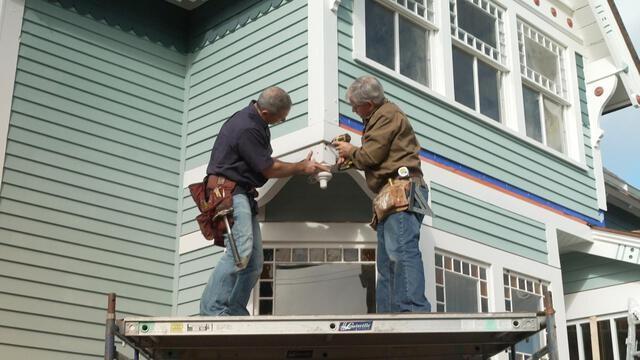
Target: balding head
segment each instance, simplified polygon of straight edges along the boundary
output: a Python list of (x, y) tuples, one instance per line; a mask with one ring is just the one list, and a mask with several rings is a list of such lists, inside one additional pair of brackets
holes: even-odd
[(274, 115), (289, 111), (292, 105), (291, 99), (287, 92), (280, 88), (275, 86), (266, 89), (261, 93), (257, 101), (258, 106), (261, 110), (265, 110)]

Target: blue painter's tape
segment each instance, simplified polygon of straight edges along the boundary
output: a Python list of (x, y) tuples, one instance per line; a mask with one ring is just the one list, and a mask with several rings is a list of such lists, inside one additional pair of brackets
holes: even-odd
[[(478, 179), (496, 186), (510, 192), (526, 198), (550, 208), (557, 210), (563, 213), (581, 220), (589, 224), (601, 227), (605, 227), (605, 222), (585, 215), (531, 193), (491, 176), (444, 157), (425, 149), (421, 149), (420, 155), (433, 161), (454, 169)], [(339, 119), (340, 125), (353, 129), (354, 131), (361, 132), (365, 129), (362, 122), (340, 114)], [(603, 212), (599, 211), (600, 216), (603, 217)]]

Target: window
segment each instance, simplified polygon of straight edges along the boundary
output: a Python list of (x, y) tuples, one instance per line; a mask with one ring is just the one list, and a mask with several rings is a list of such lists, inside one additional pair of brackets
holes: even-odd
[(504, 11), (492, 2), (487, 0), (450, 0), (451, 33), (453, 41), (452, 53), (453, 57), (454, 82), (455, 100), (460, 103), (483, 114), (496, 121), (501, 122), (502, 73), (506, 68), (505, 43), (503, 15)]
[(518, 21), (518, 34), (521, 71), (523, 82), (523, 97), (525, 117), (525, 128), (527, 136), (562, 153), (567, 153), (564, 117), (567, 96), (563, 56), (564, 50), (554, 41), (523, 22)]
[[(505, 307), (506, 311), (519, 312), (536, 312), (543, 309), (543, 296), (548, 292), (548, 284), (525, 276), (508, 271), (506, 271), (503, 275), (505, 302)], [(526, 360), (531, 358), (531, 355), (541, 348), (541, 334), (536, 334), (516, 344), (516, 358)]]
[(429, 26), (433, 21), (433, 0), (414, 1), (410, 0), (389, 0), (385, 1), (365, 0), (365, 31), (366, 35), (365, 46), (366, 57), (425, 86), (429, 86), (430, 78), (429, 69), (430, 65), (429, 52)]
[(435, 254), (436, 275), (436, 303), (438, 312), (465, 312), (469, 313), (480, 312), (488, 312), (488, 304), (487, 271), (486, 267), (474, 263), (463, 259), (437, 253)]
[(257, 292), (258, 302), (257, 314), (268, 315), (366, 314), (375, 312), (375, 249), (334, 248), (265, 248), (263, 270), (260, 276)]

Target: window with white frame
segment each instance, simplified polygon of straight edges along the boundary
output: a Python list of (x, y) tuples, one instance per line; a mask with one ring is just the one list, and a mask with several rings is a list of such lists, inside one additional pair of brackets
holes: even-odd
[(460, 103), (483, 114), (496, 121), (501, 122), (502, 114), (502, 83), (503, 73), (506, 69), (506, 50), (504, 27), (504, 10), (490, 0), (449, 0), (450, 8), (451, 32), (453, 45), (452, 50), (455, 100)]
[[(592, 349), (592, 338), (598, 338), (599, 358), (603, 360), (623, 359), (627, 359), (627, 346), (626, 341), (629, 334), (629, 328), (627, 314), (617, 316), (599, 317), (595, 319), (595, 325), (594, 330), (598, 332), (592, 336), (591, 332), (592, 328), (589, 320), (580, 321), (576, 323), (567, 326), (570, 360), (576, 360), (581, 359), (579, 355), (581, 350), (584, 355), (584, 359), (590, 360), (595, 358)], [(640, 334), (640, 325), (635, 325), (636, 334)], [(582, 349), (579, 348), (580, 342), (578, 338), (582, 340)]]
[(488, 312), (488, 295), (487, 272), (487, 267), (459, 257), (444, 254), (436, 252), (435, 256), (436, 284), (436, 310), (439, 312), (464, 312), (468, 313), (483, 312)]
[[(538, 312), (544, 308), (543, 299), (548, 290), (548, 283), (506, 270), (503, 275), (505, 302), (505, 310), (513, 312)], [(541, 348), (541, 334), (536, 334), (521, 342), (516, 345), (516, 359), (521, 360), (527, 360), (531, 358), (531, 355)]]
[(366, 57), (408, 78), (426, 86), (430, 86), (430, 60), (429, 41), (430, 29), (434, 28), (433, 23), (434, 19), (433, 0), (365, 0), (365, 51)]
[(376, 250), (371, 248), (336, 248), (279, 247), (263, 249), (264, 259), (263, 270), (260, 276), (257, 290), (257, 308), (253, 313), (263, 315), (310, 315), (333, 314), (360, 314), (375, 313), (375, 271)]
[(564, 63), (564, 49), (556, 42), (549, 37), (522, 21), (518, 19), (518, 36), (525, 118), (526, 135), (531, 138), (552, 148), (562, 153), (567, 153), (564, 113), (568, 104)]

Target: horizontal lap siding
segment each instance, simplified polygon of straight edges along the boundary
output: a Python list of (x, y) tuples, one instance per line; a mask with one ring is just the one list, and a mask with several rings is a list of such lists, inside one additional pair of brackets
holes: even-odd
[(28, 0), (25, 9), (0, 201), (0, 332), (3, 358), (102, 359), (106, 297), (107, 292), (117, 292), (119, 315), (169, 315), (171, 311), (184, 91), (185, 56), (46, 1)]
[(256, 99), (261, 90), (269, 86), (277, 85), (289, 92), (292, 98), (293, 106), (286, 122), (271, 128), (272, 139), (305, 127), (307, 123), (307, 16), (306, 1), (290, 1), (273, 10), (209, 45), (195, 53), (190, 71), (189, 82), (188, 124), (186, 144), (186, 171), (207, 163), (212, 145), (223, 123), (234, 113), (247, 105), (251, 99)]
[(487, 245), (544, 263), (548, 263), (548, 251), (544, 224), (535, 221), (453, 190), (440, 184), (431, 183), (431, 191), (434, 227)]
[(365, 74), (374, 74), (382, 80), (387, 96), (406, 112), (417, 134), (422, 147), (430, 151), (498, 179), (518, 188), (593, 218), (599, 218), (589, 139), (588, 128), (583, 128), (588, 170), (582, 170), (563, 161), (550, 154), (453, 107), (441, 101), (413, 89), (399, 81), (377, 72), (371, 68), (354, 61), (352, 53), (353, 28), (352, 15), (353, 0), (342, 1), (338, 16), (340, 113), (357, 118), (351, 111), (351, 107), (343, 100), (347, 88), (354, 79)]
[(626, 263), (622, 261), (601, 257), (583, 253), (574, 252), (565, 254), (560, 257), (561, 262), (564, 292), (567, 294), (619, 285), (627, 283), (640, 281), (640, 266), (636, 264)]
[(181, 316), (199, 315), (199, 304), (201, 296), (207, 281), (212, 273), (212, 269), (223, 254), (223, 249), (216, 246), (210, 246), (208, 247), (181, 254), (180, 259), (180, 281), (177, 300), (177, 314)]
[[(306, 1), (298, 1), (283, 2), (282, 5), (200, 50), (194, 54), (189, 75), (189, 101), (188, 105), (185, 164), (186, 171), (208, 163), (212, 146), (220, 129), (226, 120), (237, 111), (248, 105), (266, 87), (276, 85), (288, 91), (292, 98), (293, 106), (285, 122), (271, 128), (272, 139), (303, 128), (307, 126), (307, 12)], [(197, 225), (194, 220), (198, 210), (186, 191), (183, 201), (182, 225), (181, 234), (187, 234), (197, 230)]]
[[(293, 105), (286, 122), (271, 128), (272, 140), (307, 126), (308, 71), (307, 24), (307, 1), (294, 0), (286, 2), (194, 53), (187, 81), (189, 85), (185, 161), (185, 171), (207, 164), (213, 144), (221, 127), (227, 119), (237, 111), (247, 106), (252, 99), (256, 99), (262, 89), (274, 85), (279, 86), (291, 94)], [(222, 252), (222, 248), (210, 246), (205, 248), (182, 254), (179, 261), (180, 268), (177, 301), (177, 311), (179, 315), (194, 315), (199, 313), (199, 300), (205, 285)], [(199, 230), (194, 219), (198, 212), (186, 188), (183, 192), (181, 231), (183, 235)], [(258, 4), (246, 11), (249, 15), (262, 4)]]

